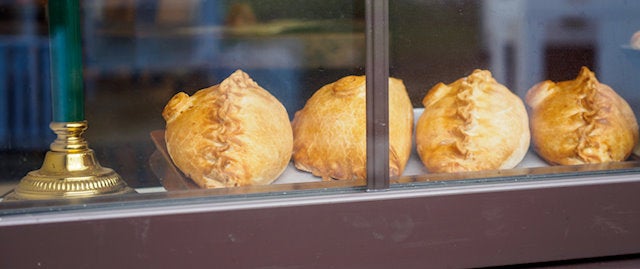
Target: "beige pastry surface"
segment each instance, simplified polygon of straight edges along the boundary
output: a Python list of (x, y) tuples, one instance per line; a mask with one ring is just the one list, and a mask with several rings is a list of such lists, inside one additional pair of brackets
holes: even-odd
[(527, 91), (526, 100), (527, 104), (531, 109), (531, 119), (532, 139), (536, 152), (549, 163), (554, 164), (568, 165), (617, 161), (622, 161), (628, 158), (638, 141), (638, 125), (634, 114), (627, 102), (608, 86), (599, 82), (594, 73), (584, 66), (576, 79), (556, 83), (549, 81), (540, 82)]
[(165, 137), (168, 151), (175, 165), (202, 188), (242, 186), (272, 183), (284, 171), (290, 160), (293, 142), (292, 130), (287, 113), (284, 107), (277, 99), (251, 79), (248, 75), (239, 69), (219, 84), (198, 91), (191, 96), (181, 92), (177, 94), (167, 103), (162, 114), (166, 122)]
[(416, 143), (418, 155), (429, 172), (452, 172), (475, 171), (513, 168), (523, 159), (529, 148), (530, 136), (527, 111), (521, 99), (495, 80), (489, 71), (483, 70), (475, 70), (471, 75), (459, 79), (449, 85), (440, 83), (431, 88), (423, 99), (424, 111), (418, 120), (416, 127)]
[[(364, 76), (347, 76), (324, 86), (317, 90), (301, 110), (296, 112), (292, 125), (294, 136), (293, 160), (296, 168), (309, 172), (326, 180), (331, 179), (366, 179), (366, 81)], [(411, 147), (413, 124), (413, 109), (404, 85), (402, 81), (391, 77), (389, 83), (389, 155), (390, 176), (396, 176), (401, 175), (405, 167), (411, 152)]]

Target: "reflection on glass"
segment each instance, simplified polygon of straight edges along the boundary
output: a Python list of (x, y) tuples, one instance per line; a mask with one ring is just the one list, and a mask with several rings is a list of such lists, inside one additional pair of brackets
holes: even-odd
[[(296, 1), (166, 0), (156, 1), (144, 0), (128, 1), (106, 0), (102, 1), (81, 1), (84, 64), (85, 112), (89, 127), (85, 137), (103, 165), (113, 168), (134, 188), (162, 189), (162, 178), (158, 176), (160, 161), (167, 162), (155, 140), (154, 132), (166, 128), (161, 112), (173, 95), (179, 92), (194, 93), (199, 90), (219, 83), (236, 70), (242, 70), (283, 104), (289, 121), (312, 94), (323, 85), (345, 76), (364, 73), (364, 1)], [(8, 190), (29, 171), (38, 169), (49, 145), (55, 138), (48, 125), (51, 120), (51, 110), (47, 22), (44, 1), (10, 1), (0, 4), (0, 98), (0, 146), (2, 181), (7, 183)], [(292, 174), (283, 174), (276, 183), (311, 182), (321, 180), (308, 173), (299, 173), (291, 166)]]
[[(498, 0), (476, 1), (408, 1), (395, 1), (390, 4), (391, 32), (390, 48), (391, 52), (391, 75), (404, 80), (414, 105), (417, 118), (423, 113), (423, 98), (440, 83), (449, 84), (468, 76), (477, 69), (490, 71), (497, 82), (505, 86), (524, 101), (530, 88), (540, 82), (548, 80), (558, 82), (575, 79), (583, 66), (594, 71), (599, 81), (610, 86), (629, 104), (636, 115), (640, 112), (640, 97), (634, 87), (640, 78), (634, 75), (640, 67), (633, 64), (633, 57), (627, 57), (631, 36), (640, 29), (640, 19), (635, 15), (640, 9), (640, 4), (626, 1), (595, 2), (555, 1), (518, 1)], [(530, 150), (514, 169), (544, 167), (557, 164), (543, 159), (535, 151), (536, 146), (532, 144)], [(427, 178), (442, 178), (438, 175), (430, 175), (415, 150), (403, 175), (420, 175)], [(591, 150), (604, 150), (605, 144), (616, 144), (620, 141), (599, 142), (600, 146), (591, 143)], [(500, 176), (498, 171), (477, 173), (476, 177)], [(633, 160), (632, 147), (625, 147), (626, 160)], [(472, 133), (471, 127), (460, 123), (461, 132)], [(471, 175), (449, 175), (447, 179), (475, 177)], [(629, 126), (631, 137), (637, 130), (633, 121)], [(475, 158), (470, 155), (458, 154), (460, 158)], [(464, 122), (481, 122), (479, 117), (477, 121), (458, 119)], [(599, 169), (614, 169), (612, 164), (609, 168), (605, 165)], [(443, 115), (439, 123), (451, 115)], [(459, 141), (458, 147), (469, 141)], [(604, 119), (606, 113), (598, 113)], [(448, 137), (457, 137), (455, 132)], [(531, 107), (527, 106), (531, 116)]]
[[(363, 75), (365, 58), (364, 1), (249, 0), (245, 1), (219, 0), (103, 0), (99, 1), (82, 1), (82, 15), (85, 98), (85, 117), (90, 121), (86, 137), (102, 164), (115, 170), (134, 188), (160, 190), (172, 183), (176, 189), (193, 189), (194, 185), (173, 166), (164, 145), (162, 111), (169, 100), (180, 91), (192, 95), (198, 90), (220, 83), (235, 71), (241, 69), (283, 104), (290, 121), (320, 87), (350, 75)], [(640, 2), (619, 0), (582, 2), (544, 0), (425, 1), (399, 0), (390, 2), (390, 75), (403, 81), (413, 107), (415, 123), (424, 111), (422, 101), (429, 90), (439, 83), (449, 84), (468, 76), (476, 69), (489, 70), (496, 81), (524, 100), (528, 88), (543, 80), (561, 81), (575, 78), (583, 65), (595, 72), (598, 80), (608, 85), (629, 103), (636, 115), (640, 112), (640, 98), (633, 85), (639, 85), (640, 53), (629, 46), (630, 37), (640, 29)], [(43, 1), (16, 1), (0, 2), (0, 170), (9, 188), (29, 171), (39, 168), (44, 154), (55, 137), (48, 127), (51, 117), (51, 106), (47, 25)], [(567, 172), (575, 174), (613, 169), (637, 169), (632, 164), (590, 165), (575, 167), (551, 167), (531, 149), (515, 169), (474, 173), (433, 174), (422, 163), (413, 143), (410, 157), (401, 177), (393, 177), (396, 182), (504, 177), (514, 178)], [(297, 171), (290, 162), (288, 169), (275, 183), (313, 182), (288, 188), (322, 188), (328, 185), (309, 173)], [(206, 194), (235, 194), (248, 190), (240, 188), (232, 190), (200, 191)], [(277, 186), (273, 189), (258, 187), (259, 191), (286, 191)], [(337, 186), (344, 186), (345, 182), (329, 182)]]

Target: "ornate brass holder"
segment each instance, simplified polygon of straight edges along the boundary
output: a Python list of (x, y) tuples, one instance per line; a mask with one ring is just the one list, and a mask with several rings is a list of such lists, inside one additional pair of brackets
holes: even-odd
[(12, 193), (5, 197), (6, 200), (57, 199), (62, 198), (77, 198), (127, 193), (134, 192), (133, 189), (129, 188), (119, 175), (111, 169), (100, 166), (88, 144), (81, 136), (87, 128), (87, 121), (78, 122), (52, 122), (49, 127), (57, 134), (57, 138), (50, 146), (50, 150), (46, 155), (41, 168), (30, 172), (23, 178)]

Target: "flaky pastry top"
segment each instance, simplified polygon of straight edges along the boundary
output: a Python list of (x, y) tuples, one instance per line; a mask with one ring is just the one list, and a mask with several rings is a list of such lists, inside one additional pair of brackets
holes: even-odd
[(279, 101), (239, 69), (219, 84), (198, 91), (191, 97), (181, 91), (168, 102), (162, 114), (166, 122), (165, 136), (169, 153), (176, 166), (203, 188), (242, 186), (271, 183), (283, 172), (289, 161), (292, 148), (292, 131), (285, 108)]
[[(347, 76), (324, 86), (317, 90), (301, 110), (296, 112), (293, 122), (294, 141), (293, 160), (296, 167), (301, 170), (310, 172), (326, 180), (333, 179), (366, 179), (366, 81), (365, 76)], [(413, 125), (413, 109), (402, 80), (389, 78), (389, 155), (390, 176), (402, 175), (410, 154)]]
[(607, 85), (599, 82), (594, 73), (586, 67), (582, 68), (576, 79), (556, 83), (551, 81), (546, 81), (536, 84), (527, 92), (526, 101), (531, 108), (531, 125), (534, 148), (542, 158), (552, 164), (561, 164), (565, 165), (619, 161), (627, 159), (638, 141), (638, 126), (634, 113), (626, 101)]
[(528, 116), (522, 100), (494, 79), (488, 70), (475, 70), (472, 74), (447, 85), (443, 83), (439, 83), (432, 88), (423, 99), (424, 111), (418, 121), (416, 128), (416, 141), (418, 153), (427, 169), (431, 172), (451, 172), (472, 171), (513, 168), (521, 161), (528, 149), (530, 136), (528, 125)]

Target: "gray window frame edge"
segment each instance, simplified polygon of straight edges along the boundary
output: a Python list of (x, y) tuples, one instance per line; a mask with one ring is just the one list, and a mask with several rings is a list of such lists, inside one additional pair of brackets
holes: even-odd
[[(0, 234), (6, 243), (0, 249), (7, 258), (0, 262), (11, 268), (32, 264), (34, 255), (45, 264), (95, 264), (99, 267), (180, 265), (187, 256), (196, 265), (215, 265), (221, 268), (240, 267), (399, 268), (457, 268), (494, 266), (636, 254), (640, 253), (640, 202), (640, 178), (633, 174), (584, 177), (569, 177), (547, 181), (505, 182), (435, 188), (392, 188), (386, 191), (342, 193), (318, 196), (271, 196), (249, 201), (211, 201), (194, 204), (162, 205), (141, 205), (127, 208), (107, 207), (101, 210), (76, 210), (4, 217), (0, 222)], [(103, 252), (109, 257), (126, 257), (101, 261), (96, 255)], [(176, 255), (165, 255), (168, 249)]]

